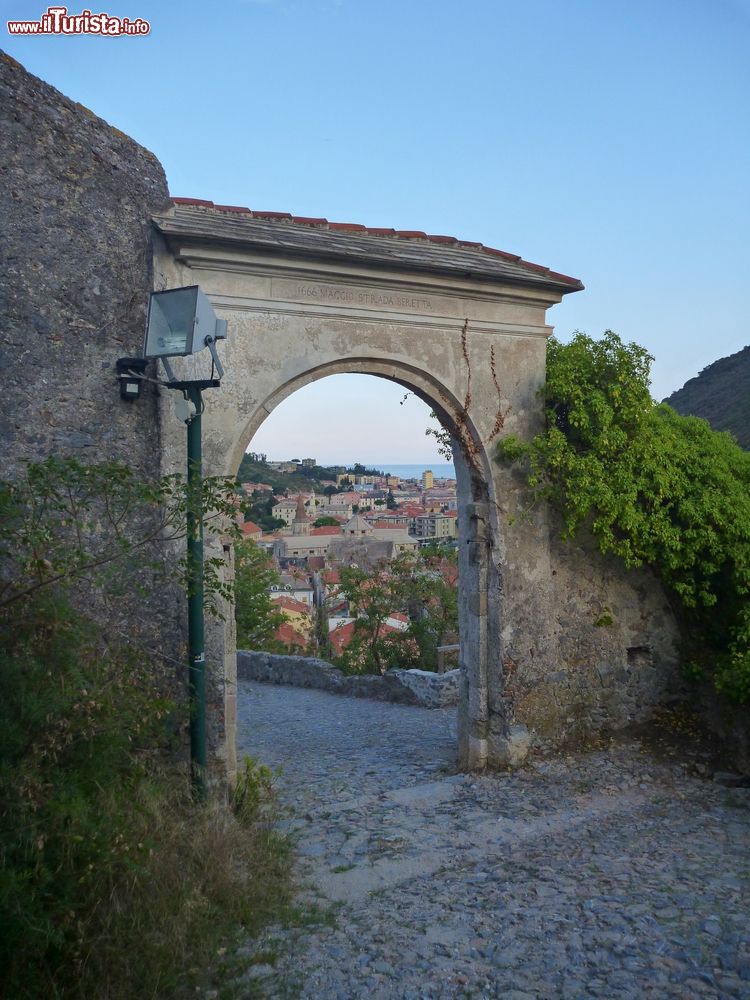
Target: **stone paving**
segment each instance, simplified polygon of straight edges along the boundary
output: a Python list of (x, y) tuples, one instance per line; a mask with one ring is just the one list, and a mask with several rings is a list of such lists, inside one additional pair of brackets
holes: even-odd
[[(247, 995), (345, 1000), (352, 998), (420, 1000), (461, 997), (513, 1000), (583, 1000), (587, 998), (750, 998), (750, 788), (727, 788), (692, 774), (681, 759), (657, 759), (632, 738), (598, 751), (558, 757), (536, 758), (514, 775), (476, 776), (455, 774), (455, 709), (430, 710), (343, 697), (322, 692), (240, 682), (238, 750), (284, 770), (278, 786), (298, 843), (301, 898), (331, 904), (334, 920), (296, 929), (275, 928), (242, 950), (256, 961), (246, 975)], [(279, 954), (273, 966), (262, 961), (270, 953)]]

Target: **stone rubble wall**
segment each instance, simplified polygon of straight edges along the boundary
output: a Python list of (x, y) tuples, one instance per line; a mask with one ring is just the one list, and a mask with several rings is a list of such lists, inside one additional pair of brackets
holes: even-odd
[[(152, 153), (90, 111), (31, 74), (5, 53), (0, 52), (0, 368), (4, 396), (0, 419), (4, 477), (22, 476), (26, 464), (51, 457), (74, 457), (85, 463), (117, 461), (128, 465), (144, 481), (160, 476), (161, 440), (156, 386), (146, 385), (138, 401), (121, 400), (116, 375), (117, 358), (141, 355), (149, 295), (153, 287), (153, 232), (150, 217), (170, 202), (163, 166)], [(135, 592), (104, 604), (95, 586), (80, 598), (84, 611), (97, 619), (104, 635), (130, 641), (184, 690), (184, 598), (176, 588), (162, 587), (145, 598)]]
[[(505, 694), (513, 706), (515, 720), (528, 726), (540, 743), (584, 742), (592, 734), (616, 730), (646, 721), (659, 705), (688, 694), (679, 670), (679, 632), (668, 599), (654, 574), (647, 568), (627, 570), (617, 558), (600, 554), (593, 539), (584, 534), (571, 541), (562, 541), (560, 517), (549, 511), (550, 562), (546, 580), (539, 578), (534, 592), (529, 594), (528, 605), (514, 608), (509, 634), (504, 653)], [(517, 634), (534, 635), (534, 612), (540, 620), (553, 625), (554, 654), (546, 662), (515, 641)]]
[(237, 651), (237, 678), (272, 684), (311, 688), (344, 695), (419, 706), (432, 709), (455, 706), (458, 702), (460, 670), (454, 670), (441, 674), (415, 669), (391, 669), (384, 676), (372, 675), (351, 676), (344, 673), (326, 661), (315, 658), (254, 651)]
[(138, 402), (120, 401), (115, 371), (117, 357), (141, 355), (149, 293), (152, 289), (152, 214), (169, 202), (166, 178), (157, 157), (89, 111), (30, 74), (6, 54), (0, 53), (0, 212), (2, 224), (0, 251), (0, 367), (3, 377), (4, 404), (0, 412), (0, 438), (3, 442), (5, 474), (21, 469), (25, 461), (70, 454), (90, 461), (121, 460), (145, 475), (158, 474), (160, 445), (156, 390), (149, 385)]

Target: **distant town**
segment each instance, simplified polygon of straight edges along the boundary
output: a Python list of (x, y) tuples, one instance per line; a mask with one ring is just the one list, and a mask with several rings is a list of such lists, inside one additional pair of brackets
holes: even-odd
[[(342, 655), (354, 635), (357, 610), (351, 607), (340, 587), (342, 568), (356, 567), (368, 572), (386, 572), (389, 564), (403, 554), (429, 550), (432, 568), (450, 588), (457, 588), (457, 502), (455, 478), (438, 478), (427, 468), (419, 479), (407, 479), (357, 463), (351, 467), (320, 467), (314, 457), (277, 462), (261, 454), (247, 453), (239, 469), (238, 484), (245, 497), (242, 534), (266, 552), (279, 579), (269, 587), (269, 594), (285, 620), (275, 631), (274, 640), (290, 652), (316, 651), (315, 636), (325, 631), (329, 655)], [(383, 616), (382, 628), (386, 631), (407, 631), (411, 623), (409, 610), (395, 607)], [(443, 638), (455, 642), (455, 634)]]

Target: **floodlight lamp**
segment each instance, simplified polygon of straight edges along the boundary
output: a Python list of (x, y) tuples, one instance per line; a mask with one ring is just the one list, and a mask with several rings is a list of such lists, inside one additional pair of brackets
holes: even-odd
[(144, 357), (152, 358), (184, 357), (197, 353), (208, 346), (221, 377), (222, 372), (214, 342), (227, 337), (227, 320), (218, 320), (210, 302), (198, 285), (186, 287), (151, 293), (144, 346)]

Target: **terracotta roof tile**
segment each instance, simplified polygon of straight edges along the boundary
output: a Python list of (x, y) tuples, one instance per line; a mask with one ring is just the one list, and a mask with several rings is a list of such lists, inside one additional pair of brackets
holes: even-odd
[(289, 213), (267, 211), (249, 210), (252, 215), (258, 218), (269, 219), (287, 220), (292, 221), (294, 217)]
[(222, 205), (215, 205), (214, 208), (218, 211), (226, 212), (247, 213), (250, 211), (247, 207), (236, 206)]
[(278, 626), (274, 634), (274, 637), (288, 647), (298, 646), (303, 648), (307, 645), (305, 636), (296, 631), (290, 623), (285, 622)]
[(351, 622), (344, 625), (335, 627), (329, 631), (329, 639), (330, 643), (337, 655), (340, 655), (349, 644), (353, 638), (355, 626), (355, 622)]
[(269, 595), (273, 601), (274, 605), (285, 610), (296, 612), (302, 614), (310, 615), (311, 611), (309, 605), (285, 594), (278, 595), (278, 592)]

